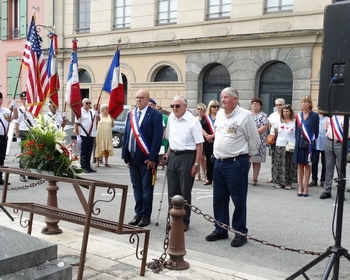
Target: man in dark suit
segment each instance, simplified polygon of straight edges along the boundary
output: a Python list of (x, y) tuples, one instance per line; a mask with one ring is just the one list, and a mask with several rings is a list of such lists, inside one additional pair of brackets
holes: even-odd
[(148, 106), (150, 98), (149, 92), (141, 88), (136, 94), (135, 99), (136, 103), (136, 107), (130, 111), (127, 117), (122, 149), (122, 158), (129, 167), (131, 181), (133, 186), (135, 202), (135, 215), (133, 220), (128, 223), (131, 225), (137, 225), (141, 227), (145, 227), (149, 224), (152, 210), (154, 181), (152, 179), (152, 174), (154, 174), (156, 165), (158, 162), (158, 156), (162, 141), (163, 132), (162, 119), (161, 113), (154, 109)]

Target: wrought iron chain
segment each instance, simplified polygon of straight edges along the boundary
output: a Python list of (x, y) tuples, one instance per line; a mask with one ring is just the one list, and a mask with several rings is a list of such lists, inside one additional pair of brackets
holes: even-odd
[(162, 268), (165, 264), (165, 260), (167, 256), (167, 252), (169, 245), (169, 232), (171, 228), (170, 220), (171, 222), (170, 215), (170, 210), (172, 206), (171, 201), (170, 199), (169, 203), (169, 207), (167, 216), (166, 221), (166, 227), (165, 236), (163, 244), (164, 253), (163, 251), (162, 255), (158, 258), (160, 259), (153, 259), (153, 261), (148, 263), (147, 264), (147, 268), (151, 269), (153, 272), (158, 274), (161, 270), (162, 272)]
[(233, 233), (238, 234), (251, 240), (255, 241), (264, 245), (270, 246), (276, 248), (287, 251), (296, 252), (300, 254), (319, 255), (323, 253), (317, 252), (304, 250), (300, 249), (296, 249), (288, 247), (281, 245), (277, 245), (264, 240), (259, 239), (243, 233), (235, 230), (229, 226), (223, 223), (218, 221), (213, 217), (208, 214), (203, 213), (199, 208), (195, 206), (190, 204), (189, 205), (187, 201), (184, 201), (185, 205), (189, 206), (191, 210), (192, 211), (197, 214), (203, 216), (203, 218), (212, 223), (216, 224), (222, 228)]
[(7, 189), (8, 191), (13, 190), (19, 190), (24, 189), (33, 188), (46, 182), (48, 180), (46, 179), (41, 179), (36, 182), (32, 183), (31, 183), (28, 185), (26, 185), (18, 187), (9, 188)]

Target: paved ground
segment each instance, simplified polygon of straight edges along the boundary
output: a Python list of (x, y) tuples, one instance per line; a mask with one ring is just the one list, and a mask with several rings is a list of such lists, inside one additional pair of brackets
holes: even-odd
[[(270, 174), (270, 157), (262, 166), (258, 188), (250, 185), (248, 197), (248, 222), (249, 234), (253, 237), (288, 247), (319, 252), (324, 252), (327, 247), (334, 244), (332, 236), (332, 223), (336, 190), (334, 186), (332, 199), (322, 200), (318, 198), (322, 191), (321, 187), (310, 188), (309, 198), (297, 198), (295, 188), (291, 190), (278, 190), (266, 182)], [(241, 248), (233, 248), (229, 245), (233, 235), (229, 239), (211, 243), (205, 241), (205, 236), (213, 230), (213, 225), (198, 215), (192, 214), (190, 230), (185, 234), (185, 240), (187, 253), (185, 258), (191, 265), (187, 271), (172, 271), (166, 270), (159, 276), (150, 271), (146, 271), (146, 278), (155, 279), (159, 278), (192, 279), (285, 279), (315, 258), (309, 255), (294, 253), (263, 245), (252, 240)], [(139, 262), (135, 259), (133, 247), (125, 236), (118, 236), (92, 229), (89, 243), (85, 279), (137, 279)], [(150, 253), (149, 261), (161, 255), (165, 229), (167, 188), (162, 199), (162, 194), (165, 172), (160, 170), (155, 188), (151, 228)], [(77, 254), (83, 227), (72, 224), (60, 222), (60, 226), (65, 233), (55, 236), (45, 236), (40, 234), (40, 230), (43, 225), (41, 217), (37, 216), (33, 234), (43, 238), (47, 238), (60, 246), (60, 255)], [(97, 174), (87, 174), (85, 177), (117, 182), (130, 185), (128, 170), (120, 158), (120, 149), (115, 149), (115, 156), (110, 159), (111, 168), (99, 167)], [(201, 181), (195, 181), (192, 203), (212, 216), (212, 187), (203, 185)], [(8, 198), (33, 200), (38, 198), (40, 203), (46, 203), (44, 187), (37, 187), (30, 190), (11, 192)], [(59, 207), (78, 207), (73, 197), (74, 193), (70, 189), (60, 185)], [(344, 220), (342, 245), (346, 248), (350, 248), (349, 205), (349, 198), (344, 204)], [(327, 259), (309, 271), (308, 276), (312, 279), (321, 279), (327, 263)], [(350, 279), (350, 262), (342, 259), (339, 279)], [(132, 189), (129, 189), (126, 222), (133, 217), (133, 198)], [(17, 223), (13, 223), (0, 211), (0, 224), (16, 228), (25, 232)], [(4, 165), (18, 165), (13, 156), (18, 149), (15, 142)], [(21, 184), (16, 176), (11, 176), (11, 187)], [(113, 218), (113, 209), (110, 209), (106, 218)], [(155, 225), (159, 214), (159, 226)], [(106, 194), (100, 194), (102, 198)]]

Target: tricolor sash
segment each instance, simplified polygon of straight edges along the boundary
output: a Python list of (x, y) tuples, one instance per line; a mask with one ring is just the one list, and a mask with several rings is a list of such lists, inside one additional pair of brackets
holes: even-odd
[(208, 124), (211, 134), (215, 134), (214, 132), (214, 128), (213, 123), (214, 125), (214, 121), (211, 116), (212, 115), (207, 116), (209, 115), (204, 115), (205, 118)]
[(332, 116), (330, 119), (332, 129), (339, 142), (342, 143), (343, 141), (343, 131), (338, 119), (336, 116)]
[(130, 112), (130, 121), (133, 134), (136, 140), (137, 145), (139, 146), (143, 153), (147, 156), (149, 155), (149, 147), (145, 139), (145, 138), (140, 129), (139, 122), (139, 118), (137, 114), (136, 115), (137, 108), (135, 108), (133, 113), (132, 109)]
[(315, 139), (315, 135), (314, 133), (311, 137), (309, 132), (304, 119), (303, 118), (303, 114), (301, 111), (300, 113), (296, 115), (296, 119), (299, 127), (300, 127), (302, 134), (302, 135), (309, 143), (308, 155), (308, 159), (309, 163), (311, 163), (312, 151), (312, 143)]

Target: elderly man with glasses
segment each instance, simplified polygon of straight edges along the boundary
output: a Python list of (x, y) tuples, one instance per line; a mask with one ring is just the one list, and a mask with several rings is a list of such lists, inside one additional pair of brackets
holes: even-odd
[[(166, 137), (169, 141), (169, 147), (167, 152), (164, 156), (164, 160), (168, 162), (167, 172), (168, 190), (168, 198), (172, 197), (176, 195), (181, 195), (191, 205), (191, 193), (195, 177), (200, 168), (200, 160), (202, 156), (203, 144), (204, 141), (202, 133), (202, 128), (199, 120), (190, 113), (187, 109), (187, 100), (182, 96), (176, 96), (170, 106), (173, 110), (168, 119), (168, 125), (166, 131)], [(188, 205), (185, 206), (186, 213), (183, 219), (184, 227), (184, 231), (188, 230), (190, 222), (190, 217), (191, 211)]]
[(96, 136), (96, 117), (98, 114), (98, 112), (91, 109), (91, 102), (88, 98), (84, 98), (82, 102), (83, 105), (81, 109), (81, 116), (79, 119), (75, 118), (75, 126), (74, 131), (77, 136), (79, 142), (81, 142), (80, 163), (85, 173), (97, 172), (93, 168), (92, 170), (90, 162), (95, 140)]

